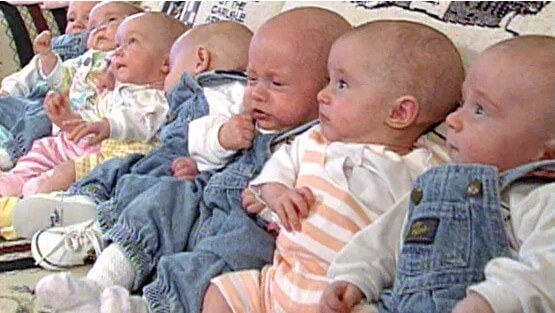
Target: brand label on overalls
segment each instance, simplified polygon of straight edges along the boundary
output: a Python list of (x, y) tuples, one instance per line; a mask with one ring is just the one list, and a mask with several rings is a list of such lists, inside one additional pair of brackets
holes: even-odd
[(413, 243), (430, 244), (434, 242), (435, 236), (439, 223), (439, 218), (422, 218), (413, 221), (406, 236), (405, 243)]

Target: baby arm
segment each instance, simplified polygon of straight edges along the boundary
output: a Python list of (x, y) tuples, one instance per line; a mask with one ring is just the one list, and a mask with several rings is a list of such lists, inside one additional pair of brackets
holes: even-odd
[(270, 209), (277, 214), (281, 224), (286, 230), (291, 231), (293, 230), (300, 231), (301, 227), (300, 219), (308, 216), (309, 208), (315, 201), (312, 191), (307, 187), (293, 188), (289, 188), (279, 183), (267, 183), (262, 185), (258, 186), (262, 200), (267, 203)]
[(195, 160), (189, 157), (178, 157), (172, 161), (171, 169), (174, 177), (181, 180), (192, 180), (200, 173)]
[[(521, 244), (516, 258), (501, 257), (491, 260), (484, 269), (485, 281), (470, 287), (467, 292), (467, 297), (456, 306), (454, 312), (467, 312), (468, 308), (485, 310), (489, 308), (494, 312), (550, 312), (555, 311), (555, 281), (555, 242), (552, 238), (555, 238), (555, 213), (555, 184), (551, 183), (535, 189), (518, 203), (511, 203), (511, 219), (515, 236)], [(481, 301), (483, 297), (487, 302)]]
[[(254, 137), (255, 131), (254, 123), (249, 114), (239, 114), (231, 117), (221, 114), (211, 114), (189, 122), (188, 146), (190, 155), (197, 163), (199, 171), (215, 170), (224, 167), (239, 149), (248, 148), (252, 143)], [(200, 137), (199, 134), (205, 134)]]
[(73, 112), (72, 111), (69, 105), (67, 97), (59, 93), (50, 91), (46, 96), (43, 105), (47, 115), (53, 123), (61, 129), (67, 132), (71, 132), (73, 128), (65, 124), (67, 120), (68, 121), (81, 118), (80, 115)]
[(358, 287), (350, 283), (342, 281), (336, 281), (327, 287), (322, 296), (320, 303), (320, 313), (330, 313), (334, 312), (339, 313), (350, 313), (355, 305), (364, 299), (364, 295)]
[(108, 119), (104, 118), (99, 121), (88, 122), (80, 118), (74, 119), (64, 122), (63, 125), (69, 129), (72, 129), (68, 137), (71, 141), (77, 142), (87, 136), (92, 135), (94, 136), (88, 138), (87, 143), (88, 146), (93, 146), (97, 144), (110, 137), (110, 123)]
[(255, 123), (251, 113), (249, 112), (245, 112), (240, 114), (235, 115), (228, 121), (222, 125), (218, 132), (218, 142), (225, 150), (238, 150), (250, 148), (255, 134)]
[[(381, 292), (393, 284), (396, 266), (396, 256), (399, 252), (401, 236), (409, 201), (408, 195), (402, 199), (390, 210), (385, 213), (378, 219), (357, 233), (342, 249), (329, 267), (327, 276), (333, 283), (328, 286), (320, 302), (321, 307), (333, 308), (337, 307), (341, 308), (347, 305), (353, 305), (358, 302), (351, 303), (350, 300), (360, 300), (364, 298), (371, 302), (377, 302)], [(355, 289), (348, 294), (349, 299), (344, 299), (338, 303), (341, 294), (342, 284), (348, 284), (356, 286), (364, 296), (359, 298)]]
[(51, 45), (51, 41), (52, 39), (50, 31), (44, 31), (35, 38), (33, 45), (34, 50), (39, 56), (39, 63), (41, 68), (44, 75), (48, 76), (52, 72), (56, 65), (58, 61), (58, 57), (52, 52)]

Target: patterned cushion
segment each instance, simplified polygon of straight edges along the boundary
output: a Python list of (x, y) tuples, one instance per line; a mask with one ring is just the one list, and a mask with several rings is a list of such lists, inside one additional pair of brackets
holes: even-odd
[(0, 2), (0, 80), (4, 77), (16, 71), (26, 64), (34, 56), (32, 45), (34, 38), (41, 32), (45, 30), (50, 30), (54, 36), (63, 33), (66, 23), (66, 9), (62, 8), (47, 10), (41, 10), (37, 4), (27, 5), (20, 5), (14, 6), (5, 2)]

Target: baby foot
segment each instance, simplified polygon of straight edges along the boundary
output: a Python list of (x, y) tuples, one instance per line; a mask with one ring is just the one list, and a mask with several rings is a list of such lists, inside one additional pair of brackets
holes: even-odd
[(70, 273), (61, 273), (47, 276), (39, 281), (35, 289), (35, 293), (38, 305), (46, 307), (58, 312), (100, 312), (100, 294), (103, 288), (93, 281), (87, 278), (77, 279), (73, 277)]
[(103, 291), (100, 297), (100, 313), (149, 313), (148, 306), (146, 301), (139, 297), (135, 296), (131, 296), (128, 291), (124, 288), (120, 286), (111, 286)]

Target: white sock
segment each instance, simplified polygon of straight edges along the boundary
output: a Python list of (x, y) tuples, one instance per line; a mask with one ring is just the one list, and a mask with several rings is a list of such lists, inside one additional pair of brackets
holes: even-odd
[(98, 311), (100, 304), (99, 296), (102, 289), (99, 285), (92, 281), (84, 278), (80, 279), (75, 278), (69, 273), (60, 273), (47, 276), (40, 280), (37, 284), (35, 290), (36, 299), (39, 306), (44, 306), (58, 312), (68, 311), (69, 312), (91, 312)]
[(100, 296), (100, 304), (101, 302), (100, 311), (102, 313), (149, 313), (147, 301), (137, 296), (131, 296), (128, 290), (120, 286), (113, 286), (104, 290)]
[(111, 244), (102, 252), (91, 269), (87, 274), (86, 278), (95, 282), (104, 289), (114, 285), (118, 285), (123, 287), (128, 290), (132, 288), (136, 275), (135, 270), (130, 261), (124, 254), (122, 249), (117, 244)]
[(14, 164), (11, 159), (8, 153), (5, 149), (0, 149), (0, 172), (2, 171), (6, 171), (10, 169), (14, 166)]

